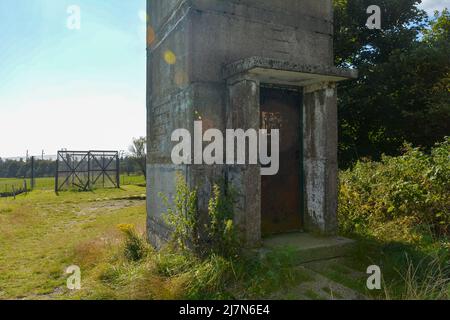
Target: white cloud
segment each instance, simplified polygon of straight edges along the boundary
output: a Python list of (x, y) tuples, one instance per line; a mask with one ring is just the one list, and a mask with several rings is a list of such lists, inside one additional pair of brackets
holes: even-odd
[(422, 0), (422, 4), (418, 6), (424, 10), (430, 15), (434, 15), (434, 11), (436, 10), (441, 11), (446, 7), (450, 9), (450, 0)]

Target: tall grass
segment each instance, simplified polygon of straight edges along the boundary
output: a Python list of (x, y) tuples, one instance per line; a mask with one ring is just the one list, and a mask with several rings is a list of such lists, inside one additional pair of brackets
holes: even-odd
[(398, 296), (396, 295), (393, 286), (385, 285), (385, 293), (386, 299), (392, 299), (396, 297), (403, 300), (446, 300), (450, 299), (450, 265), (448, 261), (444, 262), (439, 257), (429, 258), (429, 257), (416, 264), (412, 259), (407, 258), (408, 262), (406, 270), (398, 270), (398, 273), (401, 280), (402, 289)]
[[(292, 253), (288, 250), (268, 254), (263, 257), (257, 255), (243, 256), (239, 259), (226, 258), (213, 253), (205, 257), (199, 257), (192, 252), (187, 250), (181, 251), (169, 246), (157, 252), (145, 244), (145, 253), (138, 261), (129, 252), (134, 250), (134, 245), (136, 233), (126, 232), (120, 251), (110, 255), (109, 259), (103, 263), (99, 270), (98, 277), (103, 286), (95, 291), (95, 295), (91, 297), (118, 299), (248, 299), (268, 296), (281, 289), (300, 282), (310, 280), (308, 276), (295, 266)], [(145, 243), (144, 235), (140, 235), (140, 242)]]

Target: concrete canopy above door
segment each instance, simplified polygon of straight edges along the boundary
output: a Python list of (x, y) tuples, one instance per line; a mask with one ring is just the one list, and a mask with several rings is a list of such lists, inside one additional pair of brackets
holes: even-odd
[(354, 69), (346, 69), (322, 65), (311, 65), (299, 64), (292, 62), (260, 57), (251, 57), (243, 59), (227, 65), (223, 69), (223, 75), (224, 79), (229, 79), (241, 75), (248, 75), (262, 83), (267, 83), (281, 85), (297, 86), (302, 87), (327, 82), (336, 82), (358, 78), (358, 71)]

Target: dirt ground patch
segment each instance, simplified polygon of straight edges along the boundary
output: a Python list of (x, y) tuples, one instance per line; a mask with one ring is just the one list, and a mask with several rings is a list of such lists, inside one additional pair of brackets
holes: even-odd
[(89, 215), (94, 213), (99, 214), (106, 214), (109, 212), (142, 205), (144, 202), (141, 200), (110, 200), (108, 201), (98, 201), (94, 202), (84, 203), (79, 206), (80, 211), (75, 214), (82, 216), (85, 215)]

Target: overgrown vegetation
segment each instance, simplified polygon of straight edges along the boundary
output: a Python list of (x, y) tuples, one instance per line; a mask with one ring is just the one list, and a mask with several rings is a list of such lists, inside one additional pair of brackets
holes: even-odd
[(174, 199), (170, 199), (165, 195), (161, 193), (159, 195), (168, 210), (164, 217), (165, 222), (171, 227), (172, 236), (171, 243), (181, 250), (188, 250), (188, 248), (199, 249), (200, 243), (199, 226), (197, 205), (198, 199), (196, 190), (190, 190), (186, 183), (184, 182), (183, 177), (178, 175)]
[(135, 262), (142, 260), (148, 252), (148, 246), (147, 242), (142, 239), (136, 232), (133, 225), (129, 224), (122, 224), (118, 225), (118, 229), (124, 233), (125, 237), (125, 241), (123, 245), (124, 249), (124, 255), (127, 260)]
[(187, 250), (191, 249), (200, 256), (207, 256), (213, 254), (217, 254), (226, 257), (235, 257), (238, 253), (238, 244), (233, 222), (234, 190), (226, 189), (224, 183), (214, 185), (211, 198), (209, 199), (207, 217), (202, 217), (197, 207), (198, 197), (196, 189), (191, 190), (186, 183), (183, 176), (179, 175), (177, 179), (176, 193), (172, 202), (165, 195), (160, 194), (167, 208), (167, 213), (165, 217), (166, 222), (173, 231), (172, 236), (172, 242), (178, 248), (182, 250)]
[(370, 235), (385, 240), (399, 240), (410, 243), (416, 243), (427, 239), (438, 240), (450, 236), (450, 137), (443, 142), (436, 145), (429, 154), (407, 145), (404, 154), (398, 157), (392, 157), (384, 156), (381, 162), (360, 161), (353, 168), (342, 173), (339, 200), (339, 217), (342, 231), (347, 234)]
[[(408, 259), (408, 267), (401, 275), (405, 285), (400, 297), (401, 299), (414, 300), (437, 300), (450, 299), (450, 265), (447, 261), (437, 258), (423, 260), (416, 264)], [(389, 290), (386, 290), (386, 297), (390, 299), (390, 294)]]
[(341, 231), (344, 235), (355, 237), (359, 240), (360, 252), (354, 259), (361, 269), (370, 262), (383, 266), (386, 292), (383, 298), (422, 299), (441, 299), (450, 298), (450, 161), (450, 138), (446, 138), (444, 142), (438, 144), (428, 153), (407, 145), (402, 156), (396, 157), (383, 156), (381, 162), (360, 161), (351, 169), (341, 173), (341, 185), (339, 199), (339, 216)]
[[(107, 299), (242, 299), (268, 297), (275, 292), (283, 288), (309, 280), (309, 276), (294, 267), (293, 254), (288, 250), (270, 253), (263, 257), (242, 257), (238, 259), (231, 259), (215, 253), (202, 257), (189, 250), (177, 250), (172, 247), (167, 247), (159, 251), (155, 251), (146, 245), (147, 253), (138, 261), (131, 259), (129, 252), (134, 250), (134, 236), (127, 232), (124, 242), (128, 244), (102, 264), (105, 268), (99, 267), (98, 277), (102, 285), (96, 287), (93, 293), (84, 292), (88, 298)], [(145, 243), (143, 235), (140, 242)]]

